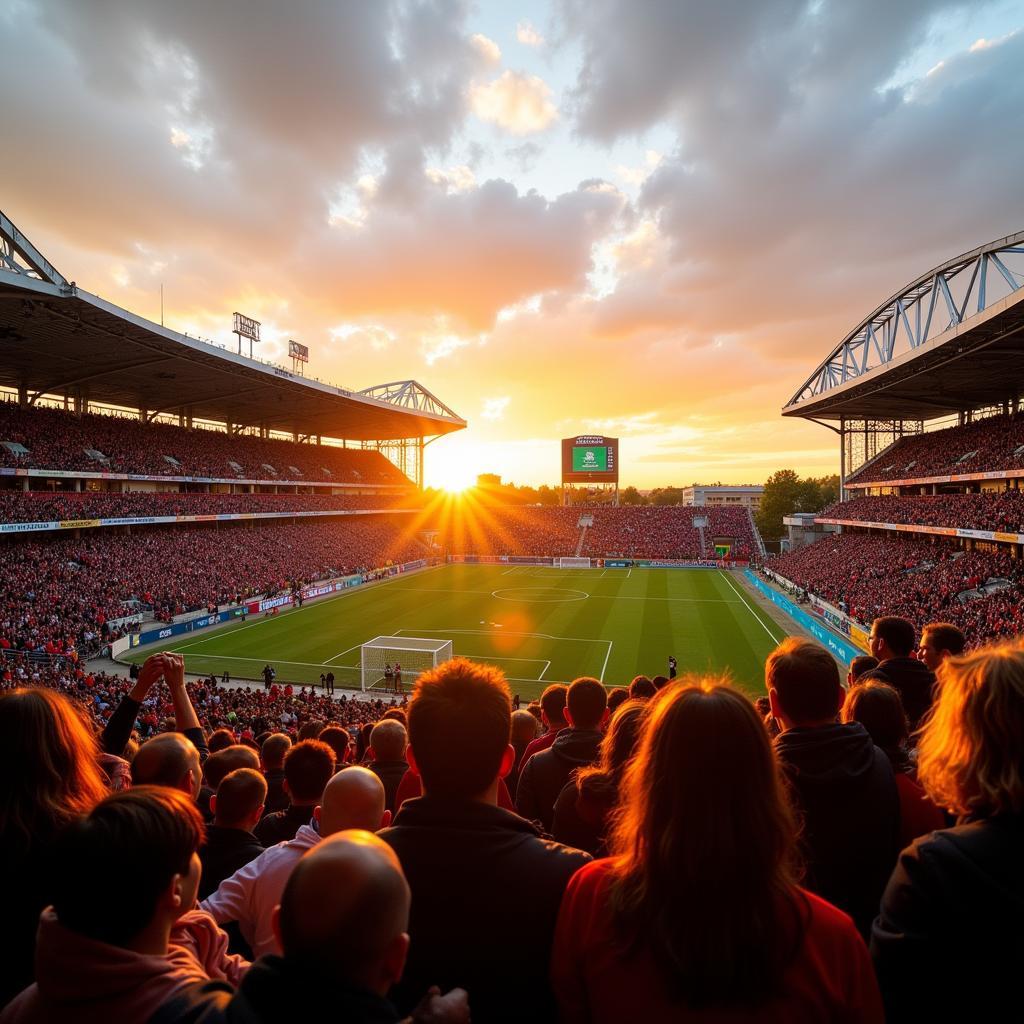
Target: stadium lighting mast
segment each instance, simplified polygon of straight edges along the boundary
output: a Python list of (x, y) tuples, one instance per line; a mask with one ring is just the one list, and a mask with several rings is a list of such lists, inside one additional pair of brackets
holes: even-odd
[(250, 358), (253, 358), (253, 342), (260, 342), (260, 331), (261, 323), (236, 311), (233, 315), (234, 324), (233, 331), (238, 338), (238, 354), (242, 355), (242, 337), (248, 338), (250, 343)]

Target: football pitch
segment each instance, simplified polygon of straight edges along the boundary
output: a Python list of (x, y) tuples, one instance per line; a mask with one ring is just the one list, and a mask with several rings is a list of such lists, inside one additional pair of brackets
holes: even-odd
[(749, 693), (763, 694), (763, 662), (769, 651), (790, 632), (783, 621), (757, 604), (737, 573), (712, 569), (567, 569), (531, 566), (451, 564), (365, 586), (270, 617), (257, 616), (199, 636), (190, 633), (173, 642), (127, 653), (128, 660), (141, 661), (157, 647), (184, 653), (188, 672), (262, 681), (261, 670), (268, 663), (275, 667), (277, 683), (310, 684), (332, 670), (340, 688), (359, 688), (360, 645), (380, 635), (452, 641), (454, 654), (499, 666), (509, 679), (510, 688), (525, 700), (538, 696), (546, 685), (589, 674), (609, 685), (627, 685), (635, 674), (667, 674), (667, 657), (676, 656), (680, 672), (726, 672)]

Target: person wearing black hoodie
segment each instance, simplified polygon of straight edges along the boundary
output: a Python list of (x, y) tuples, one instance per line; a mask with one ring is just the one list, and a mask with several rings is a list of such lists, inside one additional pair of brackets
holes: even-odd
[(826, 649), (808, 640), (792, 637), (783, 642), (766, 660), (766, 683), (772, 714), (783, 729), (773, 742), (802, 823), (802, 851), (807, 868), (805, 886), (849, 914), (865, 938), (878, 911), (880, 899), (899, 852), (900, 816), (898, 791), (890, 761), (859, 722), (837, 723), (837, 716), (844, 697), (837, 664)]
[(579, 769), (597, 762), (603, 737), (602, 730), (608, 719), (607, 694), (604, 687), (598, 680), (582, 676), (570, 685), (567, 696), (566, 719), (570, 727), (559, 734), (550, 748), (533, 755), (522, 769), (517, 788), (516, 805), (518, 813), (526, 819), (539, 821), (548, 833), (552, 830), (555, 803), (563, 789)]
[(876, 618), (871, 627), (869, 642), (872, 655), (880, 661), (874, 672), (876, 678), (883, 678), (899, 692), (908, 718), (911, 732), (917, 731), (932, 704), (935, 675), (922, 661), (910, 657), (915, 645), (916, 629), (910, 621), (896, 616)]

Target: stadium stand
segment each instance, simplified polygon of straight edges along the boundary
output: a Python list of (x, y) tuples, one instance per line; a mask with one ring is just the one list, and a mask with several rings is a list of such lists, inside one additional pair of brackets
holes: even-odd
[(832, 505), (818, 513), (817, 518), (908, 525), (926, 525), (939, 527), (1024, 533), (1024, 491), (1009, 491), (913, 496), (884, 495), (855, 497)]
[(409, 486), (409, 480), (378, 451), (312, 445), (160, 423), (143, 423), (136, 417), (73, 413), (49, 407), (23, 408), (12, 402), (0, 403), (0, 466), (171, 477), (184, 476), (231, 480), (248, 479), (265, 481), (376, 485), (387, 484)]

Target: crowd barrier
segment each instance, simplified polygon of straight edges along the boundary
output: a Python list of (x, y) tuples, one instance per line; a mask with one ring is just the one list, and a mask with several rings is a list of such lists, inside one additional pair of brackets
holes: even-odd
[(769, 585), (756, 574), (748, 569), (745, 573), (746, 578), (760, 594), (772, 602), (825, 646), (840, 660), (846, 664), (863, 652), (852, 644), (841, 638), (824, 625), (822, 620), (809, 613)]
[(967, 539), (1024, 544), (1024, 534), (999, 531), (968, 529), (931, 525), (909, 524), (898, 524), (830, 517), (815, 516), (815, 522), (824, 524), (865, 528), (917, 534), (924, 534)]

